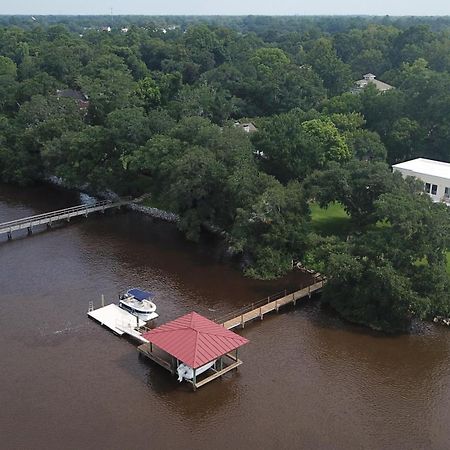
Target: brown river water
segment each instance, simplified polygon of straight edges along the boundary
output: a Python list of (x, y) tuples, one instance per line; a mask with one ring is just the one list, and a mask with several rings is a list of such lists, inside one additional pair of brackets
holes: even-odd
[[(235, 371), (195, 392), (137, 354), (134, 344), (109, 332), (86, 317), (89, 300), (99, 305), (101, 294), (114, 301), (118, 293), (133, 285), (155, 291), (161, 323), (193, 310), (212, 318), (287, 287), (298, 280), (287, 279), (269, 283), (246, 279), (235, 269), (218, 259), (217, 248), (205, 242), (200, 245), (186, 242), (173, 226), (128, 211), (73, 219), (72, 223), (26, 237), (26, 233), (18, 235), (10, 242), (0, 235), (0, 449), (337, 449), (450, 449), (450, 330), (427, 323), (410, 336), (386, 337), (346, 324), (321, 309), (315, 300), (286, 309), (237, 331), (251, 341), (239, 352), (245, 364)], [(81, 203), (78, 195), (42, 187), (21, 189), (0, 185), (0, 222), (6, 221)]]

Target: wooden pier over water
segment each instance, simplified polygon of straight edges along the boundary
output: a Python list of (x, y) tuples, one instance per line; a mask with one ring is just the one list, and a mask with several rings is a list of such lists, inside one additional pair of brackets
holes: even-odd
[(290, 304), (296, 305), (297, 301), (311, 297), (311, 295), (320, 291), (326, 282), (326, 280), (323, 276), (316, 274), (314, 283), (299, 290), (289, 293), (285, 291), (265, 298), (215, 320), (216, 323), (221, 323), (226, 329), (231, 329), (239, 326), (243, 328), (247, 322), (257, 319), (262, 320), (265, 314), (274, 311), (278, 312), (279, 308), (285, 305)]
[(90, 204), (80, 205), (33, 216), (32, 216), (3, 223), (0, 223), (0, 235), (7, 234), (8, 240), (12, 239), (12, 235), (14, 231), (27, 229), (29, 235), (33, 233), (33, 228), (40, 225), (45, 225), (49, 228), (51, 228), (52, 224), (59, 221), (65, 221), (69, 222), (71, 218), (79, 216), (88, 216), (88, 214), (99, 211), (104, 212), (108, 209), (119, 208), (124, 205), (128, 204), (132, 201), (128, 199), (122, 199), (116, 202), (106, 201), (101, 201)]

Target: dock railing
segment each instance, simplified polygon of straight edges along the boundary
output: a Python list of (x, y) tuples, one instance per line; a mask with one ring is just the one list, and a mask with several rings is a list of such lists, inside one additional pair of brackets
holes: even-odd
[(285, 290), (276, 293), (247, 305), (233, 311), (214, 320), (214, 322), (221, 324), (238, 316), (240, 316), (253, 310), (256, 309), (292, 293)]
[(18, 219), (2, 223), (0, 223), (0, 234), (7, 233), (9, 238), (11, 238), (11, 232), (27, 228), (30, 233), (34, 226), (42, 225), (46, 224), (50, 227), (53, 222), (64, 220), (70, 221), (72, 217), (87, 215), (93, 212), (100, 211), (104, 211), (108, 209), (122, 206), (130, 203), (130, 199), (124, 198), (117, 201), (104, 200), (89, 204), (84, 204), (36, 215)]
[(266, 297), (246, 305), (238, 309), (234, 310), (229, 313), (219, 317), (212, 320), (217, 323), (222, 324), (239, 316), (242, 316), (248, 313), (264, 306), (275, 301), (286, 297), (292, 295), (317, 283), (325, 281), (325, 277), (321, 276), (316, 278), (313, 283), (302, 285), (297, 288), (293, 290), (285, 290), (278, 292)]

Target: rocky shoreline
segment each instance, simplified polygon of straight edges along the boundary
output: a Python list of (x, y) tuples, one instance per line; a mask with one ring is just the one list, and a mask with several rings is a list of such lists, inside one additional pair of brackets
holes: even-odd
[(128, 209), (142, 213), (150, 216), (154, 218), (162, 220), (173, 223), (177, 223), (180, 219), (178, 215), (174, 213), (163, 210), (154, 207), (144, 206), (136, 203), (132, 203), (127, 206)]

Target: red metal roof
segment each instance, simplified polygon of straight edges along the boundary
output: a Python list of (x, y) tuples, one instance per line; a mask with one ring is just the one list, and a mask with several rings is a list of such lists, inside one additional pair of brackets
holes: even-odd
[(147, 340), (178, 359), (192, 368), (197, 368), (249, 342), (247, 339), (200, 315), (198, 313), (192, 312), (143, 334)]

